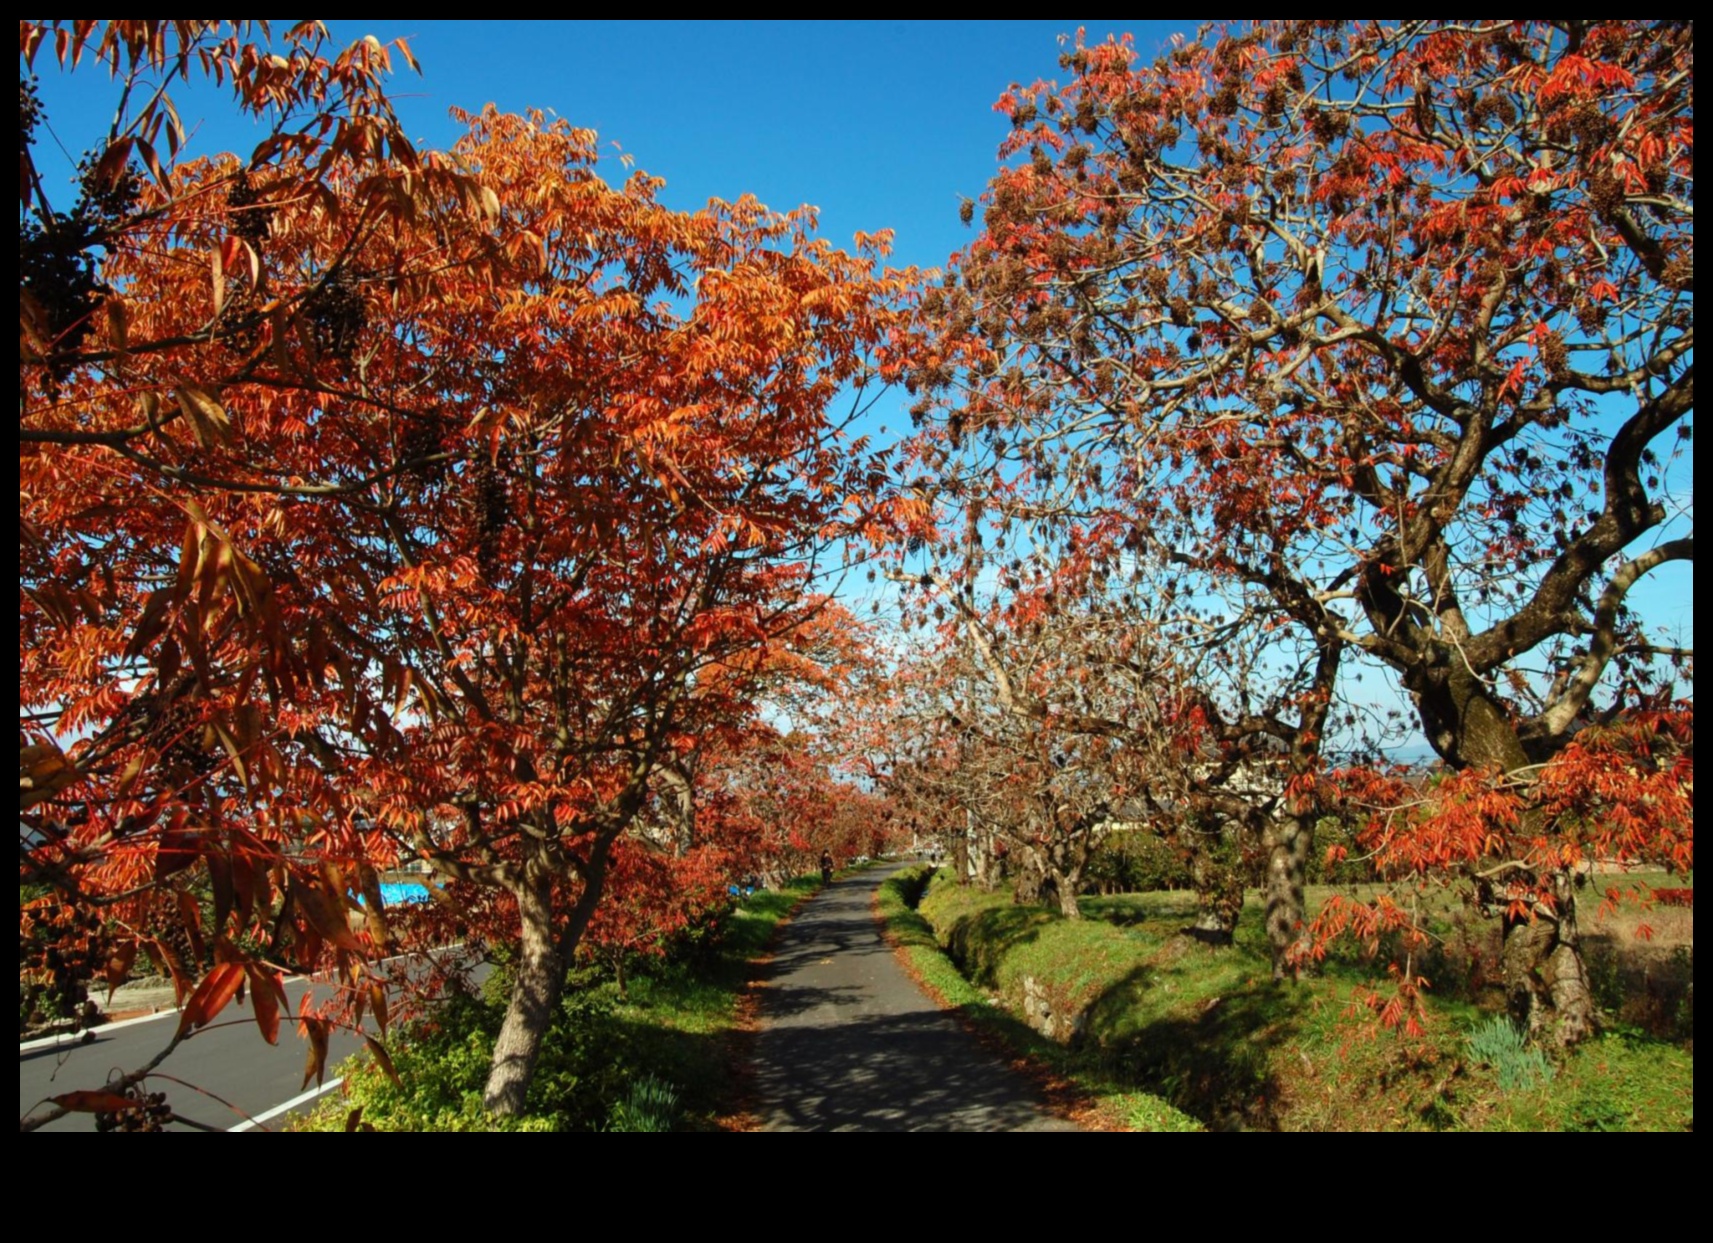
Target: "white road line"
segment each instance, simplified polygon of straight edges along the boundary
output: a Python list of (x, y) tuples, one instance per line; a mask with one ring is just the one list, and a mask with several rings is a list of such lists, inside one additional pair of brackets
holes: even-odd
[[(62, 1032), (20, 1043), (19, 1050), (20, 1054), (56, 1047), (76, 1047), (82, 1044), (86, 1034), (93, 1032), (97, 1040), (106, 1033), (137, 1025), (180, 1016), (180, 1011), (175, 1007), (161, 1010), (155, 1013), (109, 1023), (76, 1032)], [(463, 948), (460, 943), (421, 951), (414, 951), (380, 960), (373, 965), (385, 965), (411, 958), (442, 954)], [(282, 978), (282, 985), (302, 982), (329, 982), (315, 978), (295, 975)]]
[(343, 1076), (337, 1077), (314, 1089), (306, 1091), (279, 1105), (229, 1128), (228, 1132), (242, 1132), (249, 1131), (293, 1109), (340, 1087), (343, 1082)]
[(152, 1014), (100, 1025), (77, 1032), (63, 1032), (29, 1041), (20, 1043), (19, 1052), (24, 1053), (52, 1047), (75, 1047), (81, 1044), (86, 1035), (93, 1034), (97, 1039), (105, 1033), (136, 1025), (157, 1021), (161, 1019), (179, 1017), (180, 1011), (175, 1008), (168, 1008)]

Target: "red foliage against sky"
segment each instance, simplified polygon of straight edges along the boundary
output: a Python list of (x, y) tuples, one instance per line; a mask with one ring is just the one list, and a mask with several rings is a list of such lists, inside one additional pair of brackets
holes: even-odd
[[(1219, 717), (1236, 722), (1251, 714), (1292, 752), (1284, 812), (1321, 788), (1319, 751), (1335, 728), (1360, 743), (1359, 704), (1352, 676), (1378, 662), (1403, 684), (1423, 735), (1450, 767), (1533, 784), (1518, 845), (1544, 836), (1561, 849), (1511, 858), (1543, 893), (1565, 865), (1554, 780), (1595, 798), (1608, 755), (1576, 749), (1585, 726), (1673, 710), (1689, 652), (1648, 633), (1629, 603), (1637, 584), (1694, 555), (1689, 524), (1663, 481), (1669, 459), (1687, 453), (1692, 409), (1692, 29), (1683, 22), (1272, 22), (1214, 27), (1149, 61), (1126, 40), (1067, 45), (1061, 80), (1014, 86), (995, 106), (1014, 126), (979, 208), (981, 230), (925, 300), (908, 376), (918, 395), (917, 487), (992, 516), (993, 535), (1026, 555), (978, 553), (948, 538), (941, 559), (1013, 574), (1024, 598), (1066, 609), (1111, 609), (1126, 593), (1179, 604), (1147, 618), (1173, 646), (1200, 649)], [(1573, 920), (1560, 901), (1533, 909), (1565, 933), (1541, 952), (1576, 956)], [(1274, 862), (1300, 869), (1301, 828), (1275, 836)], [(1638, 813), (1632, 822), (1665, 842), (1668, 820)], [(1493, 812), (1499, 792), (1446, 804)]]

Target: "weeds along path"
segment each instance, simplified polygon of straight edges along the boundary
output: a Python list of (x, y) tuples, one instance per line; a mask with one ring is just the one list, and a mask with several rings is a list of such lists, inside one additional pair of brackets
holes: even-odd
[(888, 865), (838, 880), (809, 902), (785, 928), (759, 993), (759, 1028), (754, 1045), (757, 1116), (762, 1130), (935, 1131), (1076, 1131), (1078, 1126), (1049, 1114), (1030, 1085), (991, 1055), (946, 1012), (937, 1008), (902, 971), (870, 911), (875, 888), (901, 865)]

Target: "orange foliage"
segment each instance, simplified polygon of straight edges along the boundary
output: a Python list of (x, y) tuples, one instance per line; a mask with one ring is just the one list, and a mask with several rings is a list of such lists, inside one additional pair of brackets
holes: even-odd
[[(626, 839), (651, 804), (656, 773), (700, 737), (742, 730), (771, 691), (803, 678), (836, 678), (826, 600), (807, 590), (835, 538), (890, 521), (872, 454), (831, 425), (828, 406), (863, 375), (910, 279), (843, 252), (814, 237), (811, 210), (775, 214), (749, 198), (679, 213), (657, 202), (657, 178), (602, 179), (593, 133), (538, 115), (470, 114), (454, 151), (417, 153), (397, 131), (378, 85), (390, 54), (372, 40), (329, 58), (314, 23), (287, 32), (282, 61), (214, 23), (25, 25), (25, 57), (50, 42), (69, 64), (83, 51), (118, 72), (200, 72), (233, 84), (240, 107), (276, 121), (255, 153), (173, 161), (182, 138), (171, 110), (150, 103), (104, 151), (74, 217), (32, 202), (38, 250), (69, 246), (96, 284), (54, 285), (51, 263), (25, 269), (21, 465), (21, 776), (29, 844), (23, 877), (52, 886), (74, 910), (97, 904), (121, 946), (146, 948), (192, 990), (182, 1037), (215, 1015), (245, 978), (330, 965), (347, 986), (346, 1013), (361, 1015), (372, 981), (362, 961), (391, 941), (376, 874), (414, 855), (457, 884), (502, 892), (519, 912), (552, 912), (546, 938), (569, 956), (610, 885), (640, 909), (654, 890), (671, 909), (685, 862), (649, 864)], [(178, 896), (211, 889), (215, 919), (200, 932)]]

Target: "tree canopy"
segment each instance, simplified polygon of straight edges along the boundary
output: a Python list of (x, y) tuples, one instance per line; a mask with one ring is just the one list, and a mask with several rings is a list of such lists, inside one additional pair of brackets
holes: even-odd
[[(1156, 591), (1193, 601), (1171, 631), (1181, 638), (1287, 647), (1224, 697), (1220, 718), (1276, 734), (1298, 759), (1289, 778), (1303, 808), (1318, 800), (1329, 705), (1347, 688), (1353, 659), (1388, 667), (1411, 696), (1422, 733), (1451, 767), (1517, 775), (1553, 760), (1586, 725), (1672, 707), (1683, 651), (1646, 634), (1626, 600), (1648, 573), (1693, 557), (1693, 537), (1671, 513), (1659, 479), (1663, 459), (1687, 451), (1692, 407), (1692, 30), (1678, 22), (1276, 22), (1211, 29), (1146, 62), (1126, 40), (1070, 46), (1063, 81), (1012, 87), (997, 104), (1014, 126), (981, 207), (981, 232), (924, 302), (918, 417), (931, 417), (917, 457), (943, 484), (966, 487), (955, 463), (973, 452), (992, 459), (989, 504), (1006, 524), (1029, 523), (1038, 567), (1059, 599), (1087, 598), (1089, 582), (1147, 567)], [(1514, 876), (1535, 877), (1560, 868), (1561, 824), (1528, 815)], [(1573, 916), (1543, 881), (1529, 922), (1558, 920), (1571, 943)], [(1447, 842), (1440, 864), (1469, 864), (1490, 850), (1479, 834)]]
[[(1664, 481), (1693, 438), (1693, 39), (1688, 21), (1418, 21), (1217, 25), (1147, 60), (1127, 39), (1066, 41), (1060, 80), (1012, 86), (996, 105), (1011, 125), (988, 189), (962, 213), (976, 234), (934, 277), (885, 267), (890, 233), (859, 234), (848, 252), (817, 236), (813, 208), (776, 212), (749, 197), (669, 208), (659, 178), (602, 163), (594, 133), (544, 113), (456, 112), (457, 141), (431, 150), (407, 139), (385, 91), (407, 43), (335, 45), (320, 22), (26, 21), (21, 25), (20, 734), (23, 975), (68, 1006), (145, 955), (176, 983), (184, 1015), (162, 1058), (245, 992), (264, 1038), (295, 1022), (320, 1074), (329, 1024), (391, 1019), (374, 961), (399, 943), (379, 880), (407, 860), (435, 876), (418, 934), (506, 940), (513, 988), (485, 1094), (490, 1109), (516, 1113), (575, 955), (641, 953), (720, 904), (733, 877), (873, 850), (896, 825), (953, 837), (970, 872), (1072, 914), (1093, 848), (1115, 822), (1149, 825), (1192, 861), (1206, 939), (1228, 940), (1243, 900), (1235, 858), (1262, 869), (1276, 978), (1308, 968), (1333, 935), (1422, 932), (1390, 896), (1308, 912), (1302, 882), (1323, 814), (1364, 821), (1354, 839), (1388, 881), (1459, 876), (1505, 924), (1505, 984), (1517, 1018), (1574, 1042), (1596, 1022), (1578, 943), (1577, 885), (1601, 856), (1692, 867), (1692, 650), (1648, 630), (1637, 591), (1694, 560), (1691, 516)], [(44, 110), (29, 71), (42, 56), (114, 93), (113, 121), (84, 155), (67, 203), (37, 166)], [(849, 614), (830, 573), (880, 546), (924, 643), (889, 650)], [(251, 150), (199, 152), (173, 98), (195, 80), (258, 126)], [(343, 990), (335, 1007), (281, 1016), (285, 972), (330, 970)], [(909, 390), (914, 435), (874, 445), (862, 419), (892, 384)], [(1417, 729), (1444, 765), (1431, 787), (1383, 763), (1384, 746)], [(55, 1107), (124, 1109), (159, 1058)], [(1358, 681), (1380, 673), (1407, 693), (1412, 719), (1385, 719)], [(1375, 1010), (1407, 1026), (1420, 982), (1407, 968)]]
[[(27, 203), (22, 236), (58, 260), (25, 270), (21, 481), (24, 878), (53, 887), (34, 917), (50, 920), (100, 902), (112, 955), (157, 954), (191, 996), (182, 1035), (210, 1019), (245, 977), (271, 997), (281, 967), (335, 960), (355, 999), (368, 995), (363, 957), (389, 943), (376, 872), (414, 857), (454, 884), (495, 891), (522, 939), (515, 992), (487, 1094), (492, 1108), (516, 1110), (570, 960), (614, 872), (641, 897), (652, 870), (620, 843), (660, 799), (659, 776), (694, 745), (742, 745), (766, 695), (796, 676), (838, 677), (818, 640), (833, 605), (818, 587), (838, 539), (884, 519), (876, 462), (833, 411), (862, 405), (870, 355), (909, 279), (877, 270), (883, 236), (851, 256), (814, 237), (812, 211), (777, 214), (748, 199), (681, 213), (658, 204), (658, 180), (636, 172), (614, 186), (598, 174), (594, 133), (538, 115), (466, 114), (467, 136), (450, 151), (418, 154), (397, 132), (367, 68), (355, 107), (328, 84), (344, 80), (317, 55), (243, 77), (257, 54), (215, 24), (114, 25), (40, 31), (70, 61), (85, 42), (118, 72), (232, 74), (240, 102), (277, 120), (253, 154), (161, 162), (140, 144), (175, 124), (162, 104), (109, 135), (72, 213)], [(179, 943), (201, 917), (190, 888), (213, 883), (213, 924), (187, 953)], [(305, 142), (268, 90), (311, 111)], [(386, 55), (367, 42), (330, 64), (372, 67)], [(311, 26), (286, 35), (287, 48), (320, 47)], [(348, 927), (356, 894), (369, 898), (365, 930)]]

